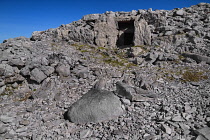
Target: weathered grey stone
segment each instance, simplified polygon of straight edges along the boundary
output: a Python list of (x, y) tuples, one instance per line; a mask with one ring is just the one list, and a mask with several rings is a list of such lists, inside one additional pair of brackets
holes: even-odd
[(12, 66), (23, 67), (25, 65), (25, 61), (21, 60), (21, 58), (14, 58), (16, 59), (11, 59), (8, 64)]
[(135, 46), (142, 45), (151, 45), (151, 32), (147, 22), (143, 19), (140, 19), (140, 21), (136, 21), (134, 22), (135, 26), (134, 24), (135, 28), (134, 39), (134, 44)]
[(199, 63), (199, 62), (203, 61), (207, 63), (208, 64), (210, 64), (210, 57), (204, 56), (198, 54), (190, 53), (185, 53), (181, 54), (185, 57), (188, 57), (194, 60)]
[(199, 129), (195, 131), (197, 134), (202, 136), (208, 140), (210, 140), (210, 128), (209, 127), (205, 127), (200, 129)]
[(41, 38), (42, 34), (46, 33), (42, 31), (34, 31), (32, 34), (31, 40), (33, 41), (37, 41), (35, 40), (40, 41), (41, 41), (42, 37)]
[(42, 71), (37, 68), (36, 68), (32, 70), (30, 74), (30, 79), (35, 81), (39, 83), (40, 83), (46, 78), (48, 77), (42, 72)]
[(141, 101), (139, 102), (146, 101), (150, 101), (157, 97), (158, 96), (152, 93), (147, 90), (141, 89), (136, 87), (132, 87), (124, 83), (118, 81), (116, 84), (116, 89), (115, 93), (119, 96), (123, 98), (123, 97), (132, 101)]
[(0, 88), (0, 94), (4, 93), (5, 89), (6, 89), (6, 85), (5, 85), (1, 87)]
[(133, 55), (133, 56), (137, 56), (144, 52), (144, 51), (141, 47), (140, 45), (139, 47), (138, 46), (130, 48), (133, 50), (131, 50)]
[(149, 53), (146, 57), (146, 60), (152, 62), (150, 63), (154, 63), (157, 59), (159, 55), (159, 53), (157, 52), (153, 52)]
[(185, 10), (181, 9), (175, 12), (175, 16), (183, 16), (184, 15), (184, 11)]
[(4, 85), (5, 85), (5, 81), (2, 79), (0, 79), (0, 87)]
[(126, 104), (127, 105), (131, 105), (131, 103), (129, 99), (121, 98), (122, 103)]
[(25, 66), (27, 67), (22, 68), (20, 72), (21, 75), (25, 76), (29, 76), (30, 75), (30, 71), (29, 66)]
[(111, 92), (105, 90), (93, 89), (89, 91), (89, 92), (82, 96), (83, 97), (73, 104), (71, 106), (68, 110), (67, 114), (67, 118), (71, 121), (75, 123), (84, 123), (99, 122), (112, 119), (119, 116), (123, 114), (124, 111), (123, 111), (121, 103), (118, 97)]
[(81, 130), (80, 133), (80, 139), (84, 139), (90, 137), (91, 136), (93, 131), (92, 131), (89, 129), (83, 129), (85, 130)]
[(184, 133), (184, 134), (188, 135), (190, 132), (190, 126), (187, 125), (183, 123), (179, 123), (179, 125), (183, 131)]
[(107, 22), (99, 22), (94, 26), (95, 32), (96, 30), (95, 38), (95, 42), (97, 45), (98, 46), (104, 47), (107, 46), (115, 46), (117, 41), (117, 35), (118, 33), (115, 21), (113, 20), (115, 19), (110, 17), (109, 20), (111, 22), (105, 23)]
[(202, 43), (203, 39), (199, 37), (193, 36), (191, 37), (189, 37), (189, 41), (194, 44)]
[(161, 124), (162, 130), (168, 134), (171, 134), (172, 132), (171, 128), (167, 125), (165, 124)]
[(25, 78), (24, 77), (18, 74), (14, 74), (16, 75), (9, 77), (5, 79), (5, 83), (7, 84), (9, 83), (12, 84), (10, 83), (21, 82), (25, 80)]
[[(5, 66), (8, 65), (9, 69), (5, 68), (0, 70), (0, 87), (7, 87), (5, 94), (1, 94), (0, 99), (0, 114), (7, 114), (13, 117), (12, 123), (1, 122), (7, 129), (6, 133), (0, 126), (1, 139), (116, 139), (191, 139), (197, 136), (192, 130), (203, 127), (210, 126), (209, 103), (209, 79), (202, 80), (197, 83), (182, 82), (182, 70), (187, 68), (197, 70), (209, 76), (209, 66), (204, 62), (195, 65), (195, 61), (189, 57), (187, 63), (179, 54), (186, 52), (192, 52), (197, 55), (209, 57), (210, 52), (209, 47), (210, 40), (209, 27), (209, 23), (210, 19), (209, 14), (210, 4), (200, 4), (187, 8), (183, 8), (183, 14), (176, 12), (180, 9), (168, 10), (143, 10), (128, 12), (107, 12), (103, 14), (91, 15), (85, 17), (85, 18), (66, 25), (62, 25), (55, 29), (50, 29), (33, 35), (31, 40), (24, 38), (9, 39), (0, 45), (0, 63)], [(114, 84), (117, 81), (124, 81), (128, 87), (128, 95), (132, 95), (132, 100), (125, 98), (119, 99), (126, 107), (126, 113), (118, 118), (104, 123), (92, 123), (85, 125), (77, 125), (65, 121), (62, 116), (63, 111), (71, 105), (81, 95), (91, 88), (93, 84), (100, 77), (108, 77), (107, 82), (96, 84), (94, 88), (98, 90), (105, 88), (110, 91), (115, 90)], [(71, 73), (68, 77), (64, 77), (53, 74), (56, 67), (61, 64), (70, 66)], [(36, 68), (48, 77), (40, 83), (30, 80), (31, 72)], [(114, 67), (104, 63), (104, 56), (114, 60), (125, 63), (125, 66)], [(9, 73), (6, 78), (4, 72), (12, 68), (14, 72), (12, 76)], [(19, 78), (13, 78), (20, 74), (24, 77), (23, 81), (17, 81)], [(145, 59), (149, 53), (155, 57), (146, 61)], [(88, 69), (88, 74), (82, 72), (81, 76), (77, 74), (84, 69)], [(124, 54), (127, 46), (129, 49), (132, 55)], [(207, 139), (202, 135), (197, 133), (198, 135), (197, 139)], [(111, 103), (107, 103), (106, 107), (110, 107), (115, 111)], [(128, 62), (142, 65), (139, 66), (131, 65)], [(151, 45), (148, 45), (150, 38), (149, 33), (151, 36)], [(157, 95), (162, 98), (154, 100)], [(158, 53), (158, 59), (153, 53)], [(44, 120), (40, 123), (37, 123), (38, 120)], [(165, 132), (160, 132), (160, 127)], [(76, 45), (76, 40), (80, 45)], [(197, 62), (202, 62), (198, 58)], [(120, 50), (114, 47), (122, 48)], [(98, 102), (91, 98), (94, 102)], [(24, 121), (26, 119), (31, 122)], [(178, 117), (174, 116), (176, 113)]]
[(6, 126), (2, 125), (0, 125), (0, 134), (3, 134), (7, 132), (8, 131)]
[(135, 90), (137, 94), (141, 94), (139, 95), (150, 98), (157, 98), (158, 96), (152, 92), (147, 90), (142, 89), (137, 87), (134, 87)]
[(196, 139), (197, 140), (209, 140), (207, 139), (201, 135), (198, 135)]
[(132, 100), (134, 95), (136, 94), (135, 90), (133, 88), (126, 84), (119, 81), (117, 82), (116, 83), (116, 94), (121, 97), (124, 97), (130, 100)]
[(12, 85), (13, 88), (18, 88), (18, 86), (19, 86), (17, 82), (14, 82)]
[(80, 78), (84, 78), (84, 79), (88, 77), (88, 73), (90, 73), (86, 70), (82, 70), (78, 72), (77, 76)]
[(91, 14), (83, 16), (83, 18), (82, 19), (86, 21), (93, 21), (99, 19), (99, 16), (101, 15), (97, 14)]
[(185, 121), (181, 115), (175, 115), (172, 119), (172, 121), (177, 122), (181, 122)]
[(174, 33), (171, 31), (166, 31), (164, 35), (167, 36), (172, 35)]
[(144, 59), (140, 57), (138, 57), (134, 59), (133, 63), (137, 65), (141, 65), (143, 63)]
[(26, 126), (30, 124), (30, 121), (23, 119), (25, 120), (22, 120), (18, 123), (21, 125), (22, 125)]
[(122, 77), (122, 72), (118, 71), (114, 71), (116, 72), (112, 72), (111, 74), (113, 78), (118, 78)]
[(2, 76), (9, 77), (14, 75), (15, 73), (15, 72), (12, 66), (11, 66), (7, 64), (0, 64), (0, 76)]
[(56, 118), (56, 115), (54, 114), (49, 114), (51, 115), (47, 115), (43, 116), (42, 121), (45, 122), (50, 121)]
[(39, 69), (47, 76), (48, 76), (53, 73), (54, 73), (55, 70), (54, 67), (48, 66), (43, 66)]
[(95, 84), (93, 87), (93, 88), (98, 89), (104, 89), (106, 84), (106, 80), (107, 82), (106, 78), (100, 78)]
[(6, 115), (1, 115), (0, 117), (0, 121), (1, 121), (5, 123), (10, 123), (14, 121), (14, 118)]
[(152, 101), (153, 99), (153, 98), (142, 96), (141, 94), (137, 94), (134, 96), (133, 97), (132, 101), (143, 102), (148, 101)]
[(68, 64), (64, 65), (64, 64), (59, 64), (56, 68), (56, 72), (61, 76), (62, 76), (66, 77), (70, 75), (70, 67)]
[(23, 127), (19, 128), (14, 131), (18, 132), (16, 133), (27, 132), (28, 128), (26, 127)]

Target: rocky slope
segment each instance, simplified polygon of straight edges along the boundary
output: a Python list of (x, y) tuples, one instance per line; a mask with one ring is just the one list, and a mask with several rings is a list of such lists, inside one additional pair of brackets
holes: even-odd
[[(170, 11), (160, 10), (141, 10), (129, 12), (107, 12), (104, 14), (96, 14), (84, 16), (81, 20), (46, 31), (34, 32), (31, 38), (20, 37), (6, 40), (0, 45), (0, 139), (79, 139), (158, 139), (163, 140), (174, 139), (172, 140), (210, 139), (210, 66), (210, 27), (210, 4), (205, 3), (201, 3), (188, 8), (176, 9)], [(100, 113), (98, 120), (104, 120), (96, 123), (94, 118), (90, 123), (77, 124), (66, 119), (66, 113), (71, 105), (79, 100), (82, 96), (84, 101), (92, 91), (110, 95), (111, 98), (107, 98), (108, 101), (116, 97), (117, 104), (115, 110), (119, 112), (119, 117), (113, 118), (105, 113), (110, 118), (106, 120)], [(112, 23), (113, 19), (120, 19), (120, 22), (127, 17), (135, 19), (139, 32), (135, 32), (140, 38), (134, 40), (134, 46), (126, 46), (120, 49), (116, 43), (116, 32), (115, 24)], [(111, 103), (103, 101), (105, 109)], [(103, 111), (111, 112), (110, 108)], [(94, 109), (99, 109), (96, 107), (91, 104)], [(122, 104), (122, 109), (118, 106)], [(118, 97), (120, 101), (118, 104)]]

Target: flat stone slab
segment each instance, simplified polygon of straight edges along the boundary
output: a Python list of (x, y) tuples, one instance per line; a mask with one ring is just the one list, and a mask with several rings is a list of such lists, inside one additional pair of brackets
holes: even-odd
[(93, 122), (95, 123), (103, 121), (112, 119), (117, 117), (123, 114), (124, 112), (121, 102), (117, 96), (113, 93), (109, 91), (97, 89), (92, 89), (84, 95), (68, 109), (67, 116), (67, 120), (68, 118), (71, 122), (78, 123), (89, 123)]

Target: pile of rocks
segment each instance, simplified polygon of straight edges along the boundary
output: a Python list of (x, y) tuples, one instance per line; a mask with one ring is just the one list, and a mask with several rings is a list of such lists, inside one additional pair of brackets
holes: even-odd
[(133, 44), (134, 46), (145, 45), (149, 45), (160, 46), (167, 50), (173, 51), (174, 50), (180, 53), (187, 51), (194, 53), (204, 54), (209, 56), (210, 52), (205, 46), (209, 44), (210, 35), (209, 32), (209, 22), (210, 4), (206, 3), (202, 3), (186, 8), (179, 9), (179, 8), (168, 11), (169, 10), (157, 10), (153, 11), (150, 9), (146, 10), (142, 10), (127, 12), (107, 12), (103, 14), (93, 14), (84, 16), (81, 20), (65, 25), (61, 25), (61, 26), (55, 29), (51, 29), (44, 31), (37, 32), (37, 31), (32, 34), (31, 40), (50, 40), (59, 41), (63, 40), (71, 42), (74, 41), (92, 45), (96, 45), (102, 47), (114, 47), (118, 44), (119, 40), (122, 35), (120, 27), (119, 22), (124, 21), (125, 23), (131, 21), (135, 30), (133, 31), (134, 37)]
[[(107, 12), (103, 14), (85, 15), (83, 19), (61, 27), (40, 32), (34, 32), (31, 38), (20, 37), (6, 40), (0, 45), (0, 138), (5, 139), (87, 139), (170, 139), (176, 140), (203, 139), (210, 140), (210, 81), (209, 32), (209, 19), (208, 15), (210, 4), (202, 3), (188, 8), (176, 9), (170, 11), (160, 10), (141, 10), (129, 12)], [(146, 34), (145, 38), (138, 38), (139, 42), (145, 41), (145, 45), (130, 47), (122, 49), (116, 48), (114, 41), (108, 41), (113, 30), (113, 20), (122, 21), (122, 19), (126, 21), (134, 20), (136, 24), (140, 22), (141, 28), (145, 27), (145, 32), (139, 31), (139, 35)], [(101, 27), (109, 28), (110, 33), (103, 31)], [(98, 46), (101, 42), (106, 41), (105, 45)], [(106, 40), (102, 37), (107, 33)]]

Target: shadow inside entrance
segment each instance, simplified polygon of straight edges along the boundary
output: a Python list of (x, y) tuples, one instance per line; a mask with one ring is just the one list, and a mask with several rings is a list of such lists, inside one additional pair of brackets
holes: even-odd
[(117, 47), (123, 49), (121, 48), (131, 47), (133, 45), (134, 33), (134, 21), (132, 20), (130, 21), (118, 21), (118, 32)]

